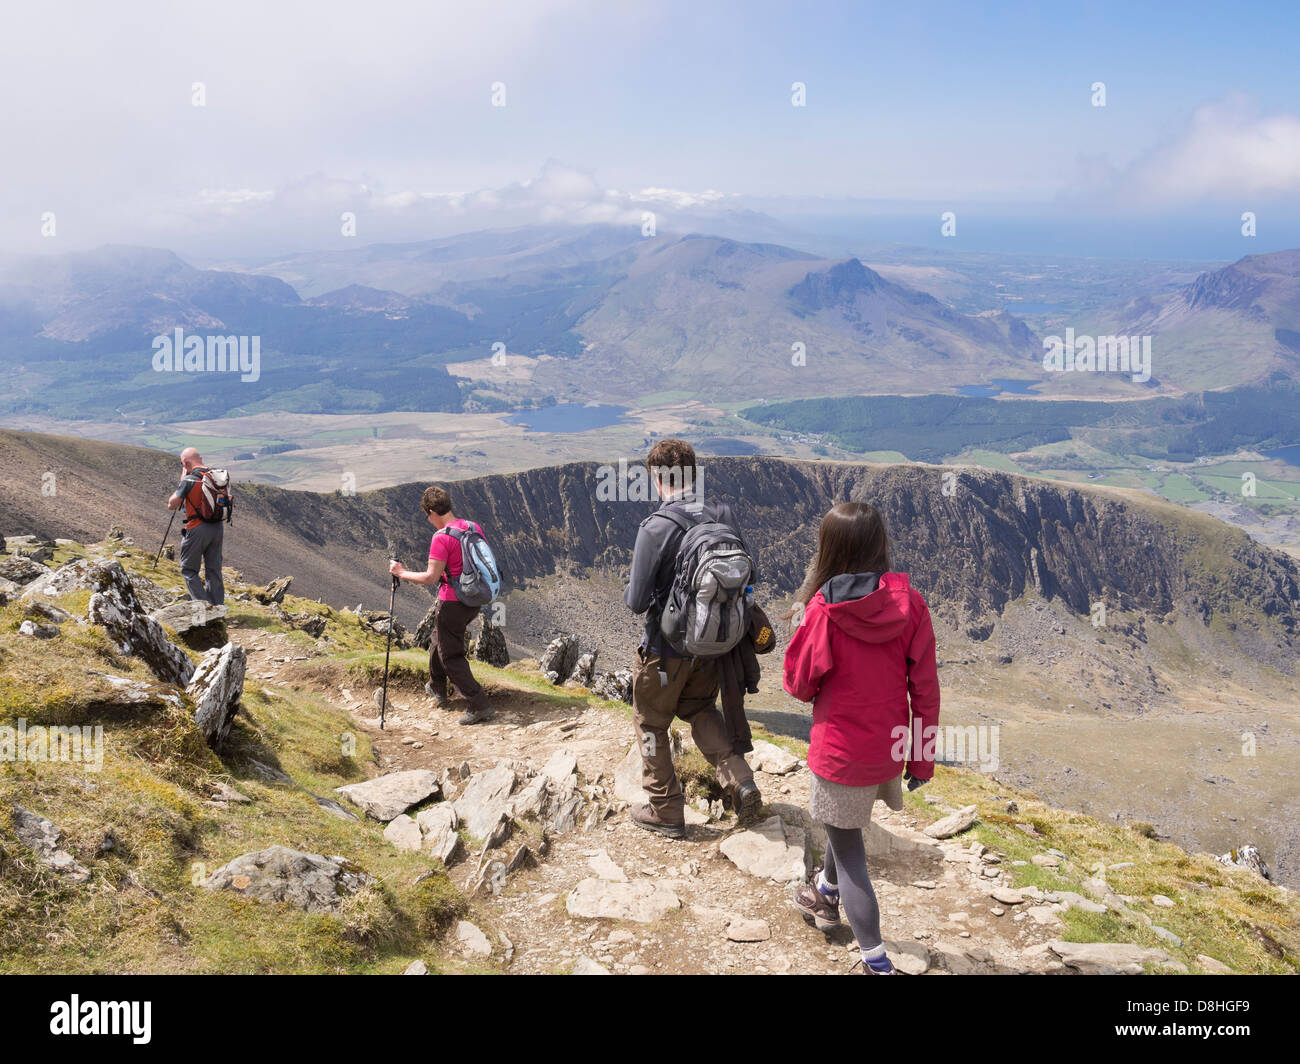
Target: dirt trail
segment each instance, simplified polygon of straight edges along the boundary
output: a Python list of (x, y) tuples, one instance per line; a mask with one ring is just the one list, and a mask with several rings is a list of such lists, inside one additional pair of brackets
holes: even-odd
[[(670, 840), (635, 828), (624, 809), (593, 826), (550, 837), (543, 857), (511, 872), (501, 893), (478, 892), (467, 919), (486, 933), (491, 956), (458, 949), (456, 935), (448, 935), (446, 970), (502, 970), (514, 973), (568, 972), (583, 957), (615, 973), (847, 973), (859, 955), (847, 924), (826, 935), (808, 926), (790, 904), (790, 887), (748, 874), (719, 851), (721, 842), (739, 829), (731, 815), (690, 825), (686, 840)], [(348, 710), (374, 746), (376, 776), (403, 769), (490, 768), (503, 759), (526, 762), (538, 771), (558, 749), (575, 755), (581, 783), (612, 794), (614, 772), (634, 739), (628, 717), (575, 700), (571, 707), (516, 688), (488, 687), (498, 714), (490, 722), (466, 728), (456, 724), (465, 702), (443, 711), (415, 687), (391, 687), (386, 728), (381, 732), (370, 690), (313, 679), (312, 656), (277, 634), (240, 630), (248, 655), (250, 677), (269, 687), (286, 686), (313, 691)], [(882, 930), (897, 964), (904, 945), (917, 972), (1067, 972), (1046, 946), (1062, 925), (1043, 903), (1000, 904), (989, 895), (1006, 877), (994, 854), (972, 854), (970, 843), (937, 843), (918, 833), (918, 820), (907, 811), (894, 813), (878, 802), (875, 846), (893, 848), (869, 862), (882, 911)], [(565, 897), (581, 881), (602, 875), (631, 882), (657, 882), (671, 889), (682, 904), (651, 922), (573, 917), (566, 909)], [(767, 807), (789, 824), (806, 824), (809, 774), (803, 764), (787, 775), (756, 774)], [(726, 929), (737, 919), (763, 921), (770, 936), (761, 941), (731, 942)], [(481, 865), (478, 851), (452, 861), (452, 879), (469, 893)], [(817, 853), (823, 843), (808, 824)], [(493, 854), (508, 858), (514, 843)]]

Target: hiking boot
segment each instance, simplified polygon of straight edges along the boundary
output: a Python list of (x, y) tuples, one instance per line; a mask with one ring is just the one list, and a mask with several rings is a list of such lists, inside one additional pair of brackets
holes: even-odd
[(450, 700), (445, 690), (439, 692), (431, 682), (425, 682), (424, 689), (425, 694), (433, 700), (436, 708), (440, 710), (447, 710), (450, 706)]
[(458, 719), (457, 723), (461, 725), (471, 725), (491, 719), (495, 716), (495, 709), (490, 705), (486, 705), (479, 709), (469, 709)]
[(814, 870), (809, 883), (797, 886), (792, 899), (793, 907), (804, 917), (805, 921), (824, 932), (837, 928), (841, 925), (838, 894), (831, 896), (822, 893), (816, 885), (822, 870), (819, 866)]
[(756, 783), (751, 779), (742, 782), (736, 786), (732, 799), (732, 804), (739, 822), (743, 823), (752, 819), (758, 814), (762, 804), (762, 796)]
[(887, 956), (885, 956), (875, 961), (866, 962), (860, 957), (850, 969), (849, 974), (854, 974), (854, 970), (861, 964), (862, 970), (859, 974), (876, 975), (898, 975), (897, 971), (892, 965)]
[(649, 804), (643, 804), (633, 808), (630, 812), (631, 821), (638, 827), (675, 839), (683, 839), (686, 835), (686, 827), (684, 822), (674, 822), (661, 820)]

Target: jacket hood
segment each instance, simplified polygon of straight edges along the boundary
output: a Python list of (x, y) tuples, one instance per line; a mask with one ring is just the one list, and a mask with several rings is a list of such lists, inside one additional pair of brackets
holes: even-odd
[(910, 584), (906, 573), (873, 573), (840, 574), (823, 585), (819, 592), (827, 605), (829, 619), (849, 635), (863, 642), (880, 643), (891, 641), (903, 633), (907, 626), (911, 610)]

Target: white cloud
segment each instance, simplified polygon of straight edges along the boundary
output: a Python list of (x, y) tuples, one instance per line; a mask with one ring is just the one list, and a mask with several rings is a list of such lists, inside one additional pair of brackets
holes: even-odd
[(1117, 167), (1102, 157), (1080, 158), (1066, 197), (1107, 201), (1117, 206), (1180, 206), (1210, 201), (1242, 202), (1256, 197), (1268, 199), (1300, 193), (1300, 116), (1287, 113), (1263, 114), (1255, 100), (1240, 94), (1199, 106), (1176, 136), (1154, 147), (1126, 167)]

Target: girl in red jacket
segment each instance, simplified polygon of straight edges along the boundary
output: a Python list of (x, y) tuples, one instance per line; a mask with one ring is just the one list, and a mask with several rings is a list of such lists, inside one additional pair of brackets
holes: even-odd
[(808, 766), (812, 774), (811, 817), (826, 824), (827, 840), (824, 868), (816, 869), (811, 883), (797, 889), (794, 904), (810, 923), (825, 931), (839, 925), (840, 898), (862, 953), (863, 974), (895, 974), (881, 937), (879, 908), (868, 873), (862, 831), (869, 825), (873, 803), (880, 798), (892, 809), (902, 809), (902, 778), (912, 791), (934, 775), (933, 754), (940, 702), (934, 635), (928, 608), (922, 596), (909, 585), (907, 574), (890, 572), (888, 537), (879, 512), (869, 504), (847, 501), (827, 512), (820, 527), (818, 552), (796, 597), (796, 628), (784, 657), (784, 688), (797, 699), (814, 703)]

